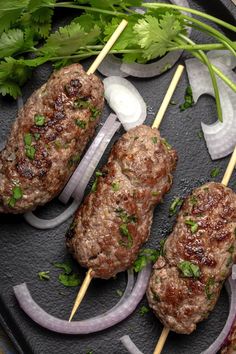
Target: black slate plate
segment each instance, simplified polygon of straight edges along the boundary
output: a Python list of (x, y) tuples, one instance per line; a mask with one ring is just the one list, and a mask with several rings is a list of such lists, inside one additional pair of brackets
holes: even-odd
[[(0, 274), (0, 321), (16, 344), (21, 353), (49, 354), (87, 354), (91, 349), (93, 353), (126, 354), (125, 350), (119, 341), (120, 336), (129, 334), (139, 348), (146, 354), (152, 353), (163, 327), (151, 311), (143, 316), (139, 313), (141, 305), (148, 305), (145, 297), (135, 312), (128, 319), (108, 330), (92, 335), (77, 336), (59, 335), (39, 327), (26, 316), (19, 307), (13, 293), (13, 286), (25, 281), (28, 285), (33, 297), (46, 311), (61, 318), (68, 318), (74, 300), (78, 289), (72, 288), (65, 288), (57, 282), (58, 271), (51, 266), (52, 261), (61, 261), (70, 258), (64, 246), (64, 235), (68, 227), (70, 220), (57, 228), (49, 231), (39, 231), (29, 226), (21, 216), (0, 215), (0, 257), (1, 261)], [(161, 238), (168, 236), (174, 223), (174, 217), (168, 218), (168, 209), (174, 196), (186, 196), (191, 189), (210, 179), (210, 171), (216, 166), (221, 168), (221, 173), (215, 180), (220, 181), (229, 159), (229, 157), (212, 163), (203, 139), (198, 138), (201, 120), (210, 124), (217, 119), (214, 100), (206, 96), (202, 97), (196, 106), (180, 114), (178, 106), (183, 100), (185, 89), (188, 83), (186, 74), (184, 74), (173, 99), (178, 104), (170, 106), (161, 126), (162, 135), (178, 150), (179, 161), (175, 175), (173, 188), (165, 198), (164, 203), (156, 207), (150, 240), (147, 245), (154, 248)], [(223, 328), (228, 312), (228, 299), (225, 290), (223, 290), (216, 308), (207, 321), (202, 322), (191, 336), (187, 336), (171, 333), (166, 343), (163, 353), (190, 354), (198, 354), (209, 346)], [(126, 275), (122, 273), (110, 281), (97, 280), (93, 281), (75, 319), (84, 319), (100, 313), (114, 305), (120, 299), (116, 290), (124, 290)], [(142, 94), (148, 106), (148, 117), (146, 123), (151, 124), (155, 113), (160, 105), (175, 69), (173, 69), (159, 77), (147, 80), (129, 79)], [(229, 0), (200, 0), (190, 1), (190, 6), (218, 16), (227, 21), (235, 24), (236, 8)], [(0, 99), (1, 112), (0, 117), (1, 127), (0, 142), (6, 138), (17, 112), (17, 104), (9, 99)], [(23, 89), (24, 100), (37, 88), (46, 81), (51, 71), (50, 65), (45, 65), (35, 71), (32, 78)], [(55, 200), (38, 211), (40, 216), (49, 217), (60, 212), (63, 206)], [(37, 272), (50, 269), (51, 277), (50, 282), (39, 282)], [(55, 23), (65, 23), (67, 18), (71, 15), (69, 11), (57, 12)], [(193, 32), (192, 39), (207, 42), (208, 38)], [(83, 277), (86, 272), (74, 263), (75, 270)], [(235, 173), (230, 182), (231, 187), (235, 188), (236, 178)], [(107, 106), (102, 116), (104, 121), (110, 110)], [(105, 163), (111, 144), (103, 158), (101, 164)], [(122, 129), (116, 135), (112, 143), (122, 134)], [(83, 63), (87, 69), (91, 60)]]

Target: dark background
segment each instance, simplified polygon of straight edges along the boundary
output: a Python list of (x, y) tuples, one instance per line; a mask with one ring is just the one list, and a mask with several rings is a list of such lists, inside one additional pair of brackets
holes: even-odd
[[(37, 230), (28, 225), (22, 216), (0, 215), (0, 321), (21, 352), (29, 354), (57, 354), (85, 354), (91, 350), (95, 353), (123, 354), (128, 353), (119, 341), (120, 336), (129, 334), (141, 351), (147, 354), (152, 353), (163, 326), (151, 311), (143, 316), (139, 312), (142, 305), (148, 305), (145, 297), (134, 313), (126, 320), (108, 330), (91, 335), (78, 336), (60, 335), (41, 328), (27, 317), (19, 307), (13, 293), (13, 285), (26, 282), (36, 302), (51, 314), (64, 319), (68, 317), (78, 289), (74, 288), (66, 288), (57, 281), (59, 271), (52, 266), (52, 262), (65, 260), (71, 258), (65, 247), (64, 236), (71, 220), (52, 230), (46, 231)], [(217, 119), (214, 99), (203, 95), (194, 107), (183, 112), (179, 111), (178, 105), (183, 102), (185, 89), (189, 83), (185, 72), (173, 98), (177, 105), (170, 105), (160, 128), (162, 135), (178, 150), (179, 162), (174, 177), (174, 183), (170, 192), (156, 209), (148, 246), (156, 248), (160, 239), (169, 235), (176, 217), (169, 217), (168, 212), (171, 201), (176, 196), (186, 196), (191, 189), (211, 179), (210, 172), (215, 167), (221, 167), (220, 175), (214, 179), (220, 182), (229, 158), (212, 162), (203, 139), (199, 138), (198, 133), (201, 129), (200, 122), (211, 123)], [(226, 291), (223, 290), (218, 303), (208, 320), (199, 324), (197, 330), (189, 336), (171, 333), (168, 338), (163, 353), (198, 354), (211, 344), (223, 328), (227, 317), (229, 305)], [(120, 300), (117, 291), (125, 289), (126, 273), (121, 273), (116, 278), (107, 281), (96, 279), (92, 283), (80, 308), (74, 319), (84, 319), (103, 312)], [(175, 70), (175, 68), (159, 77), (151, 79), (129, 79), (141, 93), (148, 106), (148, 116), (145, 124), (151, 124), (164, 96)], [(214, 15), (235, 24), (236, 7), (228, 0), (190, 1), (190, 6)], [(0, 98), (0, 142), (5, 140), (17, 113), (17, 103), (7, 98)], [(23, 96), (24, 102), (31, 93), (48, 79), (52, 69), (50, 65), (45, 65), (34, 71), (32, 79), (23, 87)], [(36, 212), (39, 215), (50, 218), (63, 210), (63, 205), (55, 200)], [(63, 10), (63, 14), (58, 11), (54, 20), (55, 24), (65, 23), (71, 15), (71, 11)], [(38, 279), (37, 272), (50, 270), (51, 280), (44, 283)], [(101, 161), (101, 165), (106, 161), (111, 146), (124, 131), (121, 129), (114, 138)], [(201, 42), (207, 42), (208, 38), (193, 32), (192, 39)], [(84, 277), (85, 271), (74, 262), (74, 270)], [(236, 174), (231, 179), (230, 185), (235, 191), (236, 185)], [(103, 114), (103, 122), (108, 115), (109, 109), (107, 106)], [(88, 60), (82, 64), (88, 68), (92, 60)]]

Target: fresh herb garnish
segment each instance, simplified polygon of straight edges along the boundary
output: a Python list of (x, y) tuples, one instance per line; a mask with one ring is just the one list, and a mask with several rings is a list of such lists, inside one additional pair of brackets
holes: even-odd
[(193, 106), (194, 102), (192, 94), (192, 90), (190, 86), (189, 85), (186, 89), (185, 94), (185, 102), (179, 106), (180, 110), (180, 111), (184, 111), (189, 108)]
[(76, 164), (80, 161), (81, 155), (79, 154), (77, 154), (73, 156), (68, 160), (68, 166), (71, 167)]
[(88, 100), (82, 99), (77, 99), (74, 103), (74, 105), (73, 103), (74, 108), (80, 109), (84, 109), (90, 107), (90, 102)]
[(43, 126), (45, 123), (45, 117), (43, 115), (37, 114), (34, 116), (34, 121), (36, 126)]
[(41, 135), (38, 133), (34, 133), (34, 137), (37, 142), (39, 140)]
[(180, 208), (183, 203), (183, 199), (179, 197), (176, 197), (171, 203), (169, 210), (169, 215), (172, 216), (177, 213), (179, 206)]
[(23, 195), (23, 194), (22, 190), (20, 186), (17, 186), (13, 187), (12, 191), (12, 195), (8, 202), (8, 205), (12, 208), (13, 208), (18, 200), (22, 199)]
[(135, 223), (137, 222), (137, 218), (134, 214), (130, 215), (123, 209), (121, 208), (117, 208), (115, 211), (121, 219), (123, 223)]
[(182, 276), (190, 278), (199, 278), (201, 274), (199, 266), (195, 264), (190, 262), (191, 261), (183, 261), (178, 264), (178, 267), (181, 272), (182, 272)]
[(38, 273), (38, 276), (40, 280), (50, 280), (50, 276), (49, 273), (51, 272), (47, 271), (42, 271)]
[(96, 120), (98, 115), (101, 114), (101, 111), (99, 110), (95, 107), (91, 105), (90, 108), (91, 114), (92, 114), (90, 118), (91, 121)]
[(115, 192), (119, 191), (120, 187), (120, 186), (119, 182), (113, 182), (112, 185), (112, 190)]
[(32, 143), (32, 135), (30, 133), (26, 133), (24, 136), (24, 142), (25, 146), (30, 146)]
[(160, 252), (159, 250), (149, 249), (144, 249), (142, 250), (141, 250), (138, 256), (133, 265), (133, 268), (135, 272), (139, 272), (150, 262), (156, 262), (160, 254)]
[(157, 137), (156, 136), (151, 138), (154, 145), (155, 144), (157, 143)]
[(213, 288), (215, 284), (215, 280), (214, 277), (210, 277), (207, 282), (205, 286), (205, 290), (206, 296), (208, 300), (212, 300), (211, 299), (213, 295), (213, 291), (212, 287)]
[(99, 171), (96, 171), (95, 174), (96, 177), (94, 182), (93, 182), (91, 190), (92, 192), (96, 192), (97, 190), (98, 178), (99, 176), (103, 176), (103, 173)]
[(122, 239), (120, 242), (121, 245), (126, 247), (127, 248), (131, 248), (133, 244), (133, 239), (131, 234), (128, 229), (128, 225), (124, 223), (120, 225), (119, 228), (120, 233), (123, 238), (127, 238), (128, 243)]
[(142, 306), (139, 311), (140, 315), (143, 316), (151, 310), (147, 307), (145, 306)]
[(157, 191), (153, 191), (151, 194), (153, 195), (151, 196), (155, 196), (154, 197), (159, 195), (161, 193)]
[(194, 195), (190, 196), (190, 200), (189, 198), (191, 204), (194, 205), (196, 205), (198, 202), (198, 200), (196, 196)]
[(75, 124), (81, 128), (81, 129), (85, 129), (87, 124), (86, 122), (82, 120), (76, 119), (75, 122)]
[(26, 133), (24, 136), (25, 152), (26, 156), (30, 159), (33, 160), (35, 156), (36, 150), (31, 144), (32, 144), (32, 135), (30, 133)]
[(171, 150), (172, 148), (172, 146), (168, 143), (166, 139), (162, 139), (162, 143), (166, 146), (168, 150)]
[(118, 289), (117, 288), (116, 293), (120, 298), (123, 294), (123, 292), (121, 290)]
[(201, 139), (203, 138), (203, 132), (201, 131), (200, 130), (197, 134), (198, 138)]
[(218, 176), (220, 172), (221, 169), (218, 167), (214, 167), (216, 168), (213, 168), (210, 174), (211, 177), (214, 178)]
[(190, 226), (191, 233), (193, 233), (197, 232), (198, 228), (198, 223), (190, 219), (189, 220), (185, 220), (185, 224), (189, 226)]
[(67, 261), (65, 262), (54, 262), (53, 264), (55, 267), (63, 270), (63, 272), (59, 274), (58, 279), (60, 283), (67, 287), (72, 287), (80, 285), (81, 281), (77, 273), (73, 273), (71, 261)]

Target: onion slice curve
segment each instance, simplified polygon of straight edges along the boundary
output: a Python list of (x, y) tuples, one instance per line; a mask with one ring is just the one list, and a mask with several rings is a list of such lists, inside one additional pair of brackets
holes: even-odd
[(57, 318), (49, 314), (40, 307), (33, 299), (27, 287), (26, 283), (14, 286), (14, 292), (21, 308), (34, 322), (45, 328), (58, 333), (67, 334), (87, 334), (97, 332), (108, 328), (120, 322), (129, 316), (134, 311), (144, 295), (147, 287), (151, 272), (151, 264), (148, 264), (139, 274), (136, 283), (131, 294), (126, 301), (119, 306), (113, 311), (102, 317), (89, 319), (80, 321), (73, 321), (71, 322)]

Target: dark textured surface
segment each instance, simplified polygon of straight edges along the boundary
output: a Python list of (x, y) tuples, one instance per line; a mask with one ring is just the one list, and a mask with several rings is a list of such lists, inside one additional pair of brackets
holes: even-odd
[[(146, 354), (151, 353), (163, 327), (151, 312), (141, 316), (139, 312), (140, 305), (147, 304), (146, 298), (142, 301), (137, 310), (125, 321), (106, 331), (92, 335), (82, 336), (72, 336), (58, 335), (41, 328), (31, 321), (20, 309), (14, 297), (12, 287), (17, 284), (26, 281), (36, 301), (47, 311), (61, 318), (67, 318), (77, 292), (76, 288), (65, 288), (57, 282), (58, 271), (52, 267), (51, 262), (56, 261), (61, 261), (69, 257), (65, 248), (64, 239), (65, 232), (71, 220), (57, 228), (46, 232), (36, 230), (29, 226), (21, 216), (6, 216), (0, 215), (0, 222), (0, 313), (5, 322), (5, 328), (9, 328), (23, 353), (49, 354), (85, 354), (92, 349), (95, 354), (125, 354), (126, 351), (119, 342), (119, 338), (128, 333), (140, 349)], [(163, 204), (159, 205), (156, 209), (149, 246), (155, 247), (160, 239), (168, 235), (176, 217), (168, 218), (168, 211), (172, 198), (178, 195), (184, 196), (193, 188), (204, 182), (211, 180), (210, 175), (211, 169), (217, 166), (221, 168), (221, 173), (215, 180), (220, 181), (229, 158), (212, 162), (208, 153), (203, 139), (199, 139), (198, 134), (201, 120), (208, 123), (213, 122), (216, 118), (216, 111), (213, 99), (205, 96), (201, 98), (196, 106), (184, 112), (179, 112), (178, 104), (182, 103), (185, 89), (187, 85), (187, 78), (185, 73), (173, 98), (177, 105), (170, 106), (161, 126), (161, 132), (176, 149), (179, 155), (179, 161), (174, 178), (174, 184), (170, 193), (166, 196)], [(189, 336), (179, 335), (171, 333), (164, 348), (163, 353), (190, 354), (198, 354), (210, 344), (221, 330), (227, 317), (228, 309), (228, 301), (224, 290), (214, 311), (208, 320), (200, 324), (196, 332)], [(101, 312), (115, 304), (119, 300), (116, 290), (122, 290), (125, 285), (125, 274), (121, 273), (115, 280), (104, 281), (96, 279), (91, 285), (76, 317), (78, 319), (83, 319)], [(160, 105), (174, 71), (174, 68), (160, 77), (146, 80), (134, 79), (130, 80), (142, 94), (148, 106), (148, 117), (146, 123), (151, 124), (155, 113)], [(236, 13), (235, 8), (229, 0), (217, 0), (199, 1), (190, 1), (191, 6), (219, 16), (233, 23), (232, 14)], [(10, 130), (11, 125), (16, 115), (17, 108), (16, 103), (9, 99), (0, 100), (1, 113), (0, 118), (1, 126), (0, 141), (4, 140)], [(24, 99), (47, 80), (51, 69), (48, 64), (35, 71), (32, 78), (23, 89)], [(62, 205), (56, 200), (39, 210), (39, 214), (48, 217), (56, 214), (63, 209)], [(40, 282), (37, 277), (37, 272), (44, 270), (50, 270), (52, 279), (48, 282)], [(231, 180), (230, 185), (235, 191), (236, 179), (235, 173)], [(193, 34), (195, 40), (209, 40), (198, 35)], [(86, 272), (75, 265), (75, 269), (83, 276)], [(107, 117), (109, 110), (107, 107), (103, 114), (103, 121)], [(106, 161), (109, 151), (109, 147), (102, 161)], [(85, 65), (86, 69), (91, 61), (87, 61)]]

